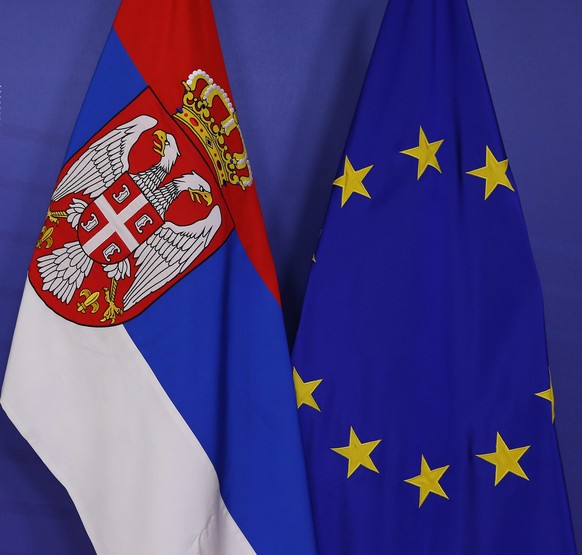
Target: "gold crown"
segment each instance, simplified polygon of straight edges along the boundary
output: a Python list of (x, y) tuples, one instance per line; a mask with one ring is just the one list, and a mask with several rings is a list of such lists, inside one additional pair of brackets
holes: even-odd
[(183, 105), (173, 117), (185, 124), (194, 134), (203, 146), (211, 159), (220, 187), (228, 183), (240, 186), (243, 190), (252, 183), (252, 174), (243, 138), (238, 123), (236, 113), (228, 96), (222, 88), (215, 84), (212, 78), (205, 71), (197, 70), (190, 74), (188, 80), (182, 82), (185, 89), (183, 97)]

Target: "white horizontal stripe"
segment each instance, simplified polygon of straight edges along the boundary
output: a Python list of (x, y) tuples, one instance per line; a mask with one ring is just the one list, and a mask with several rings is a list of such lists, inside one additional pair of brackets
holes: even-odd
[(2, 405), (16, 426), (71, 495), (97, 553), (107, 555), (240, 555), (255, 553), (226, 508), (220, 494), (217, 476), (209, 458), (160, 385), (123, 326), (101, 329), (84, 327), (68, 322), (48, 309), (27, 281), (1, 397)]

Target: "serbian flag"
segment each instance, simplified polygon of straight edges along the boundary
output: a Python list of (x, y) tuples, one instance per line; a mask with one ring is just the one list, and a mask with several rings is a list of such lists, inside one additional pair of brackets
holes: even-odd
[(71, 496), (96, 551), (105, 554), (310, 554), (315, 552), (291, 374), (276, 281), (251, 170), (227, 78), (210, 4), (207, 0), (160, 2), (128, 0), (121, 5), (83, 105), (31, 262), (1, 398), (2, 407)]

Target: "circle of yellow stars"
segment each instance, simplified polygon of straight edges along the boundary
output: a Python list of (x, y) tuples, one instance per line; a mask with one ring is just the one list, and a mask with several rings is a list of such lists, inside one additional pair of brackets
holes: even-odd
[[(475, 455), (495, 467), (495, 487), (510, 473), (526, 480), (530, 480), (519, 462), (531, 445), (510, 448), (499, 432), (497, 432), (494, 452)], [(362, 467), (379, 474), (380, 472), (372, 459), (372, 454), (382, 440), (361, 441), (354, 429), (350, 425), (348, 445), (330, 449), (348, 460), (347, 479)], [(485, 183), (484, 200), (488, 199), (498, 186), (502, 186), (514, 192), (515, 190), (507, 175), (508, 167), (508, 160), (498, 160), (487, 144), (485, 150), (485, 165), (465, 173), (483, 179)], [(449, 499), (440, 481), (451, 466), (447, 465), (432, 469), (422, 453), (419, 474), (403, 481), (419, 488), (419, 507), (421, 507), (431, 493), (444, 498)], [(373, 164), (356, 170), (346, 154), (343, 172), (332, 184), (342, 189), (340, 207), (344, 207), (354, 193), (368, 199), (372, 198), (364, 183), (366, 177), (373, 168)], [(445, 139), (430, 141), (421, 125), (419, 129), (418, 145), (399, 152), (417, 160), (417, 182), (423, 176), (430, 166), (442, 174), (437, 154)], [(305, 382), (293, 367), (293, 378), (296, 394), (297, 408), (308, 406), (321, 413), (321, 409), (313, 395), (323, 380), (319, 379)], [(550, 375), (550, 388), (534, 395), (550, 402), (553, 423), (555, 419), (554, 394)]]
[[(509, 473), (516, 476), (529, 481), (529, 478), (519, 462), (532, 445), (510, 448), (498, 431), (496, 437), (495, 450), (488, 453), (478, 454), (474, 456), (487, 462), (495, 467), (494, 487), (498, 485)], [(372, 454), (382, 440), (362, 441), (350, 425), (348, 445), (330, 448), (348, 461), (347, 475), (348, 480), (361, 466), (377, 474), (381, 473), (372, 458)], [(403, 481), (419, 488), (419, 501), (418, 506), (420, 509), (431, 493), (449, 500), (449, 498), (440, 481), (451, 466), (447, 465), (436, 468), (431, 468), (424, 455), (421, 454), (420, 473)], [(314, 397), (315, 390), (322, 384), (323, 379), (304, 381), (293, 366), (293, 379), (295, 387), (297, 408), (304, 406), (310, 407), (321, 413), (321, 409)], [(554, 396), (552, 383), (550, 374), (550, 388), (534, 394), (538, 397), (547, 400), (551, 403), (552, 423), (555, 419)]]

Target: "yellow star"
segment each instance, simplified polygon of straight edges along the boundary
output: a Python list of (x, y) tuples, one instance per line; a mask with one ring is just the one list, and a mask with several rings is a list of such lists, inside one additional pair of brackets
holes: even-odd
[(344, 166), (344, 173), (332, 183), (342, 188), (342, 192), (341, 207), (343, 207), (352, 194), (356, 193), (366, 197), (371, 198), (363, 183), (363, 180), (368, 173), (373, 167), (372, 165), (358, 170), (354, 169), (347, 155), (346, 156)]
[(295, 367), (293, 369), (293, 378), (296, 395), (297, 407), (299, 409), (302, 405), (306, 405), (315, 409), (321, 412), (317, 403), (313, 397), (313, 393), (323, 380), (321, 379), (308, 382), (304, 382), (298, 373)]
[(496, 188), (498, 185), (502, 185), (514, 192), (514, 189), (506, 174), (508, 167), (508, 160), (498, 161), (490, 150), (488, 146), (486, 146), (486, 161), (485, 166), (468, 172), (467, 174), (479, 177), (485, 179), (486, 183), (485, 188), (485, 199), (487, 199)]
[(381, 440), (377, 440), (364, 443), (360, 441), (352, 427), (350, 427), (350, 432), (349, 445), (344, 447), (332, 448), (332, 450), (348, 459), (348, 470), (347, 475), (348, 479), (361, 465), (379, 474), (379, 472), (370, 456), (373, 450), (377, 447)]
[(547, 400), (551, 403), (552, 419), (552, 423), (556, 422), (555, 421), (555, 400), (552, 380), (550, 373), (550, 388), (544, 391), (534, 394), (539, 397)]
[(447, 499), (449, 499), (439, 482), (439, 481), (448, 469), (450, 465), (431, 470), (423, 455), (421, 455), (421, 470), (420, 474), (404, 481), (413, 485), (419, 488), (419, 506), (420, 508), (430, 493), (436, 494)]
[(529, 481), (529, 479), (518, 462), (520, 459), (531, 446), (527, 446), (511, 449), (510, 450), (498, 432), (497, 431), (496, 448), (495, 452), (479, 455), (478, 457), (496, 466), (495, 477), (495, 487), (508, 473), (512, 473)]
[(419, 145), (409, 149), (401, 151), (401, 153), (418, 159), (417, 180), (419, 180), (429, 165), (433, 167), (442, 173), (437, 159), (436, 154), (444, 140), (441, 140), (430, 143), (427, 138), (421, 125), (420, 127), (419, 138)]

